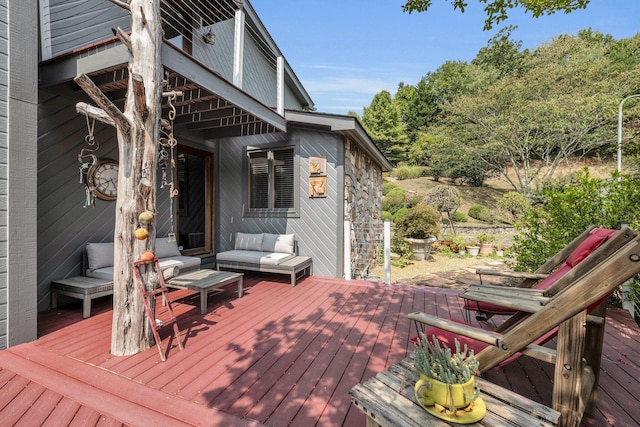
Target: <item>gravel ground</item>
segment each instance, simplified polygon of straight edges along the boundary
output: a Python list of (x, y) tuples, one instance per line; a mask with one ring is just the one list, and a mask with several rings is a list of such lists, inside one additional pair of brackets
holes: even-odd
[[(428, 261), (415, 261), (409, 266), (402, 268), (392, 266), (391, 275), (391, 282), (396, 283), (411, 284), (419, 286), (444, 287), (458, 289), (466, 288), (470, 284), (479, 283), (479, 279), (476, 273), (477, 268), (502, 270), (506, 268), (505, 263), (498, 259), (490, 258), (472, 258), (444, 256), (437, 254), (433, 254)], [(506, 285), (510, 284), (509, 279), (487, 276), (483, 276), (483, 283), (487, 284)], [(384, 278), (384, 270), (381, 266), (373, 270), (372, 275)]]

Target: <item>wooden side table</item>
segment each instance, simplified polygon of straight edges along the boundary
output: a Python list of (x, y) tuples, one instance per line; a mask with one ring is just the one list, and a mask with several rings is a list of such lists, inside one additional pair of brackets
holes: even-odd
[[(382, 426), (396, 427), (401, 426), (446, 426), (453, 425), (430, 414), (415, 402), (414, 385), (419, 376), (413, 365), (413, 360), (408, 358), (352, 388), (349, 393), (354, 405), (367, 416), (367, 427)], [(481, 390), (481, 397), (487, 406), (487, 414), (476, 425), (488, 426), (505, 425), (532, 426), (557, 426), (560, 413), (544, 405), (531, 400), (476, 376), (476, 384)]]
[(57, 308), (58, 304), (58, 296), (62, 295), (83, 300), (83, 317), (86, 318), (90, 317), (91, 311), (91, 301), (92, 299), (113, 294), (113, 281), (109, 280), (80, 276), (75, 276), (67, 278), (55, 280), (51, 282), (51, 308)]

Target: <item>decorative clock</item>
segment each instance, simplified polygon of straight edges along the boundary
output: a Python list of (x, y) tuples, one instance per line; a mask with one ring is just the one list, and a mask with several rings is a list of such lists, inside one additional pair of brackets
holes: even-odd
[(116, 200), (117, 196), (118, 174), (118, 162), (111, 160), (101, 160), (89, 169), (87, 175), (89, 184), (94, 190), (97, 197), (103, 200), (111, 201)]

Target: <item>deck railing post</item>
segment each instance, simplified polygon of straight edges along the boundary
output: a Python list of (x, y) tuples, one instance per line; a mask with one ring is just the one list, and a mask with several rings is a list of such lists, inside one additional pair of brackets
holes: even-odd
[(384, 241), (384, 264), (385, 280), (385, 284), (391, 284), (391, 265), (390, 261), (391, 257), (390, 243), (391, 231), (391, 222), (388, 220), (384, 220), (384, 233), (383, 237)]
[(344, 242), (343, 244), (344, 246), (343, 250), (344, 256), (344, 276), (345, 280), (351, 280), (352, 276), (351, 261), (351, 224), (349, 220), (344, 220), (344, 234), (343, 238)]

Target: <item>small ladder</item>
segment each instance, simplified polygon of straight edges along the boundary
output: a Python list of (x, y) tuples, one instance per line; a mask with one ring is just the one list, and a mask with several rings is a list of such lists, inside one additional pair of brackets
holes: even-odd
[[(168, 291), (166, 285), (157, 257), (154, 257), (154, 259), (149, 261), (137, 261), (133, 263), (134, 273), (140, 289), (144, 304), (147, 317), (149, 321), (162, 362), (166, 361), (166, 355), (162, 348), (158, 332), (159, 329), (166, 324), (172, 324), (175, 338), (181, 351), (183, 347), (180, 337), (180, 332), (177, 325), (177, 321), (174, 315), (169, 298), (167, 296)], [(158, 286), (148, 292), (146, 288), (141, 276), (140, 267), (146, 265), (151, 265), (154, 267), (158, 277)], [(156, 302), (153, 297), (161, 295), (164, 306), (168, 315), (168, 320), (164, 322), (156, 320), (155, 311), (151, 309), (150, 301)]]

